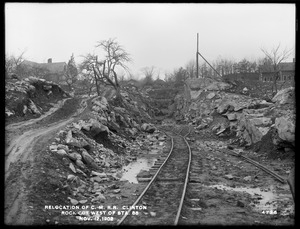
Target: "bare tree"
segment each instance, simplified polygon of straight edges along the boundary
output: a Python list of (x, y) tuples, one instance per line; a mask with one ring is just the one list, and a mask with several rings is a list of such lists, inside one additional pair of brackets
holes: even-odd
[(199, 72), (202, 78), (206, 78), (210, 76), (211, 76), (211, 70), (212, 72), (211, 68), (207, 68), (207, 66), (205, 62), (203, 64), (199, 66)]
[(105, 55), (103, 60), (99, 60), (97, 55), (93, 54), (89, 54), (84, 57), (84, 60), (81, 65), (86, 71), (92, 71), (94, 76), (96, 86), (98, 95), (100, 95), (99, 87), (101, 83), (108, 84), (114, 87), (117, 92), (117, 96), (120, 96), (120, 91), (119, 78), (116, 72), (116, 67), (120, 67), (126, 71), (129, 71), (126, 65), (127, 62), (131, 61), (130, 55), (124, 50), (120, 44), (113, 39), (99, 41), (95, 48), (100, 48), (104, 51), (104, 55)]
[(144, 86), (147, 85), (152, 84), (154, 80), (155, 68), (156, 67), (152, 66), (150, 67), (145, 67), (141, 69), (141, 70), (145, 77), (143, 80), (143, 84)]
[(188, 77), (191, 78), (195, 78), (196, 76), (196, 61), (194, 60), (190, 60), (185, 66), (186, 71), (187, 69)]
[(95, 87), (95, 83), (93, 75), (91, 71), (83, 71), (85, 72), (81, 72), (81, 74), (82, 80), (76, 82), (83, 88), (83, 89), (88, 91), (88, 96), (90, 96), (92, 92), (94, 87)]
[(94, 69), (96, 68), (94, 67), (96, 59), (96, 56), (91, 54), (86, 54), (88, 55), (84, 56), (84, 59), (80, 65), (80, 69), (82, 74), (88, 78), (91, 77), (94, 79), (90, 82), (92, 82), (95, 84), (98, 96), (99, 94), (100, 96), (100, 91), (99, 87), (100, 82), (99, 82), (100, 80), (97, 74), (96, 75)]
[(5, 58), (5, 74), (6, 78), (12, 73), (14, 64), (13, 60), (10, 56), (6, 55)]
[(7, 78), (10, 74), (16, 74), (16, 75), (21, 77), (24, 75), (24, 71), (26, 70), (22, 64), (24, 60), (23, 56), (24, 56), (25, 51), (23, 51), (20, 55), (16, 56), (10, 55), (12, 56), (6, 55), (5, 58), (5, 73)]
[(271, 51), (267, 51), (265, 48), (261, 48), (261, 50), (265, 55), (268, 60), (269, 60), (273, 67), (273, 73), (274, 71), (273, 80), (273, 85), (272, 92), (273, 90), (273, 95), (277, 93), (277, 80), (279, 79), (281, 67), (280, 69), (280, 63), (285, 60), (291, 55), (292, 49), (289, 49), (285, 48), (284, 50), (280, 51), (280, 44), (278, 44), (278, 46), (273, 48)]

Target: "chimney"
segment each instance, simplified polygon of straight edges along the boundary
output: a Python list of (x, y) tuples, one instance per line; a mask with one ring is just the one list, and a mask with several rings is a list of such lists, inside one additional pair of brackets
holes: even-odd
[(49, 58), (48, 61), (48, 63), (52, 63), (52, 58)]

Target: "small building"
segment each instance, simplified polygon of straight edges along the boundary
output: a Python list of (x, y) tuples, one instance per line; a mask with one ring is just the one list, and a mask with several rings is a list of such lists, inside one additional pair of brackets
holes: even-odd
[[(290, 81), (294, 80), (295, 72), (295, 59), (294, 57), (293, 62), (283, 62), (278, 65), (279, 75), (278, 83), (279, 82)], [(275, 75), (276, 74), (274, 70), (274, 65), (264, 64), (259, 67), (260, 76), (260, 80), (266, 82), (272, 82)]]
[(236, 73), (224, 75), (223, 74), (222, 78), (228, 80), (245, 80), (258, 81), (259, 79), (259, 73), (254, 73), (248, 72), (250, 73)]
[(37, 77), (43, 77), (44, 79), (58, 83), (62, 83), (64, 80), (64, 75), (66, 68), (67, 64), (64, 62), (52, 62), (52, 58), (49, 58), (47, 62), (48, 63), (38, 63), (26, 60), (24, 60), (22, 64), (23, 64), (30, 68), (32, 72), (35, 72)]

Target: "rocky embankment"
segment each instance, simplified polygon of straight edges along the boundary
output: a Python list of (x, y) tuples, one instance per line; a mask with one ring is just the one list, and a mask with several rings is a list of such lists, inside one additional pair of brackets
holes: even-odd
[(201, 131), (214, 134), (214, 136), (224, 138), (231, 138), (233, 145), (249, 147), (255, 146), (257, 152), (261, 149), (266, 150), (262, 141), (265, 143), (268, 137), (270, 146), (268, 145), (270, 151), (275, 149), (288, 151), (293, 150), (295, 143), (295, 98), (294, 87), (285, 88), (277, 93), (270, 102), (260, 98), (254, 98), (247, 95), (233, 93), (229, 91), (234, 85), (219, 81), (214, 81), (210, 79), (189, 79), (186, 84), (185, 95), (177, 95), (175, 102), (177, 116), (182, 116), (185, 120), (193, 125), (198, 133)]
[(152, 119), (147, 112), (147, 106), (140, 101), (132, 90), (131, 92), (121, 91), (122, 101), (116, 101), (116, 94), (112, 93), (109, 97), (109, 101), (103, 96), (98, 96), (92, 99), (91, 104), (91, 112), (86, 115), (83, 119), (78, 120), (59, 132), (56, 137), (54, 142), (49, 146), (49, 150), (54, 153), (60, 155), (68, 167), (75, 173), (79, 172), (85, 175), (92, 171), (96, 172), (103, 171), (103, 166), (108, 167), (119, 168), (122, 164), (120, 156), (131, 152), (131, 141), (136, 139), (138, 133), (142, 131), (148, 133), (152, 133), (157, 129), (151, 124), (145, 121)]
[(38, 78), (34, 77), (30, 77), (23, 80), (19, 80), (11, 79), (7, 80), (5, 87), (5, 110), (6, 122), (9, 123), (16, 122), (38, 117), (46, 111), (47, 111), (59, 100), (69, 97), (68, 93), (64, 92), (58, 84)]

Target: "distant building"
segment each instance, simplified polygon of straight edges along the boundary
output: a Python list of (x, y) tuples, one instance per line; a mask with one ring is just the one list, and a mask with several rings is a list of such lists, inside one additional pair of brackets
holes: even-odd
[[(278, 65), (279, 73), (279, 77), (278, 81), (280, 82), (287, 81), (291, 81), (294, 79), (295, 73), (295, 59), (294, 57), (293, 62), (285, 62), (281, 63)], [(263, 81), (268, 82), (273, 81), (273, 78), (275, 74), (273, 65), (264, 64), (259, 67), (260, 76), (260, 80)]]
[(52, 62), (52, 58), (49, 58), (47, 63), (38, 63), (26, 60), (24, 60), (22, 64), (23, 64), (32, 69), (33, 72), (36, 72), (36, 76), (45, 78), (46, 80), (53, 81), (58, 83), (62, 83), (64, 80), (64, 74), (67, 64), (64, 62)]
[(245, 80), (258, 81), (259, 79), (259, 73), (254, 73), (248, 72), (250, 73), (236, 73), (224, 75), (222, 76), (224, 79), (231, 80)]
[(137, 80), (133, 79), (129, 79), (129, 80), (122, 81), (119, 83), (123, 86), (137, 86), (139, 84)]

